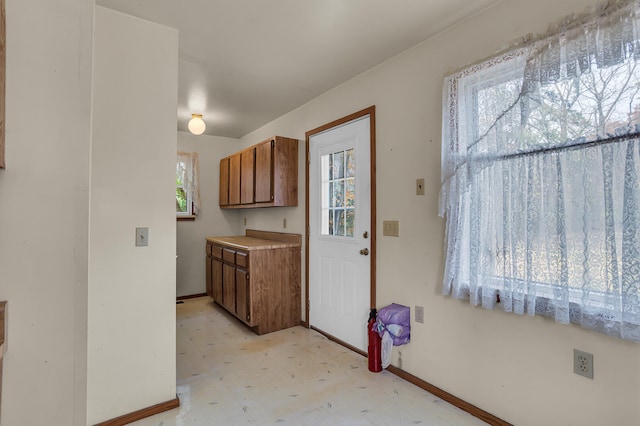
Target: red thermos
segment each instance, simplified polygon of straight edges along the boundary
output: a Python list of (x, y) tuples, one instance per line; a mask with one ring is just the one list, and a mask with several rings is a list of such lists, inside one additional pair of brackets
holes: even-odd
[(381, 358), (381, 339), (374, 326), (376, 321), (377, 313), (376, 309), (372, 307), (368, 323), (368, 367), (370, 372), (378, 372), (382, 371)]

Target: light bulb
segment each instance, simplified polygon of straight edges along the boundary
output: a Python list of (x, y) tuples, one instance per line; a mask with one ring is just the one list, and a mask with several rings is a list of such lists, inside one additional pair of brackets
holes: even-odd
[(206, 124), (202, 119), (202, 114), (192, 114), (192, 118), (188, 123), (188, 128), (191, 133), (195, 135), (199, 135), (203, 134), (206, 128)]

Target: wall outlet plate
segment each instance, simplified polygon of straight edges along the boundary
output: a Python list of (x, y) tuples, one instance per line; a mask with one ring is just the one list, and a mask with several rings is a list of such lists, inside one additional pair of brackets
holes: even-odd
[(593, 380), (593, 355), (589, 353), (574, 349), (574, 373), (588, 378)]
[(416, 180), (416, 195), (425, 195), (425, 190), (424, 188), (425, 182), (424, 178), (421, 178)]
[(424, 323), (424, 307), (420, 306), (415, 306), (414, 313), (415, 311), (415, 322), (420, 323)]
[(399, 221), (383, 221), (383, 235), (386, 236), (394, 236), (398, 237), (399, 235)]

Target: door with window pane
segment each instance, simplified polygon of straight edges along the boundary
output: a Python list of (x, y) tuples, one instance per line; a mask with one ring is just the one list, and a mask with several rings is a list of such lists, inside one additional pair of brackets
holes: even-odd
[(309, 301), (310, 305), (309, 322), (311, 326), (329, 334), (361, 350), (366, 351), (366, 325), (370, 303), (370, 256), (371, 242), (370, 160), (370, 117), (366, 116), (309, 137)]

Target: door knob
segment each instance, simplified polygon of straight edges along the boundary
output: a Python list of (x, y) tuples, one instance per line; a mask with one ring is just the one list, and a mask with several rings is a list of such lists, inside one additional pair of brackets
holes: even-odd
[(367, 248), (363, 248), (365, 249), (360, 250), (360, 254), (365, 256), (369, 254), (369, 250)]

